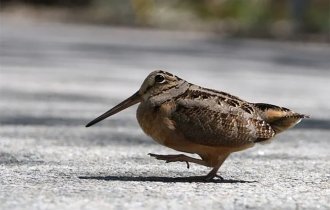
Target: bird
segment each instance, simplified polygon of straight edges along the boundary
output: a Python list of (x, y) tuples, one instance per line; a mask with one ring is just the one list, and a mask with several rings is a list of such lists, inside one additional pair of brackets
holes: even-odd
[(108, 111), (88, 123), (85, 127), (89, 127), (135, 104), (139, 103), (136, 114), (137, 121), (144, 132), (154, 140), (162, 145), (180, 152), (192, 154), (197, 154), (200, 158), (192, 157), (184, 154), (170, 155), (164, 155), (149, 153), (150, 156), (167, 162), (186, 162), (189, 169), (189, 163), (193, 163), (213, 168), (207, 175), (203, 176), (203, 180), (209, 181), (216, 178), (223, 179), (223, 177), (217, 174), (218, 170), (231, 153), (241, 151), (252, 147), (256, 144), (269, 142), (278, 134), (294, 126), (304, 118), (309, 118), (308, 115), (297, 113), (287, 108), (265, 103), (251, 103), (229, 93), (202, 87), (188, 82), (169, 72), (162, 70), (157, 70), (152, 72), (146, 77), (139, 90), (131, 96)]

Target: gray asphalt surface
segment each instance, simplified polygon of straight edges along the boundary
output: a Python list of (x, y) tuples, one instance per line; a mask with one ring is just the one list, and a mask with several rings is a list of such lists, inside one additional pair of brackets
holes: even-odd
[[(317, 44), (268, 42), (264, 41), (223, 39), (204, 34), (156, 31), (53, 23), (19, 22), (1, 17), (0, 64), (0, 209), (297, 209), (330, 209), (330, 58), (329, 46)], [(187, 177), (204, 175), (211, 169), (192, 164), (189, 170), (184, 163), (166, 163), (149, 158), (148, 153), (173, 154), (178, 152), (163, 147), (155, 143), (140, 130), (135, 118), (136, 105), (105, 121), (90, 128), (83, 127), (87, 122), (110, 108), (136, 91), (148, 73), (155, 69), (165, 69), (193, 83), (229, 92), (253, 102), (266, 102), (288, 107), (303, 113), (310, 114), (312, 118), (304, 121), (295, 128), (278, 136), (271, 144), (258, 145), (251, 149), (231, 155), (219, 171), (226, 180), (207, 183), (193, 181)]]

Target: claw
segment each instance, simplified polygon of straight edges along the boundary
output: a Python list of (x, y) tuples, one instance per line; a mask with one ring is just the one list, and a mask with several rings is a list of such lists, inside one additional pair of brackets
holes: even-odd
[(185, 161), (187, 165), (187, 169), (191, 168), (190, 167), (189, 162), (187, 161)]
[(215, 177), (220, 178), (218, 179), (223, 180), (225, 179), (221, 176), (216, 174)]
[(214, 178), (217, 178), (221, 180), (223, 180), (225, 179), (221, 176), (216, 174), (215, 175), (211, 175), (213, 176), (209, 175), (205, 176), (205, 180), (208, 181), (214, 180)]

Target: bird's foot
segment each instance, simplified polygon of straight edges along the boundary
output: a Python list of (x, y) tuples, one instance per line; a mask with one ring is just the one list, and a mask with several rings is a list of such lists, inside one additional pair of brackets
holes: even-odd
[(221, 176), (216, 174), (217, 175), (207, 175), (204, 177), (206, 181), (210, 181), (215, 179), (216, 178), (220, 180), (224, 180), (225, 179)]
[(206, 181), (210, 181), (215, 179), (216, 178), (220, 180), (224, 180), (224, 178), (216, 173), (217, 172), (212, 170), (211, 172), (204, 177)]
[(166, 163), (175, 162), (186, 162), (188, 170), (190, 168), (189, 161), (187, 159), (188, 157), (182, 154), (176, 155), (161, 155), (149, 153), (148, 155), (152, 157), (154, 157), (158, 160), (165, 160)]

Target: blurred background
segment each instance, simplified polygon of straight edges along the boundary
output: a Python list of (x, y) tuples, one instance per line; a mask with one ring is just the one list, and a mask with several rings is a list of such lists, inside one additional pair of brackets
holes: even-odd
[[(329, 209), (329, 200), (330, 100), (330, 0), (110, 0), (0, 0), (0, 186), (0, 209), (24, 209), (28, 206), (37, 209), (111, 209), (125, 205), (125, 209), (153, 209), (166, 205), (170, 209), (195, 208), (209, 206), (219, 209)], [(194, 166), (187, 172), (180, 163), (169, 165), (149, 158), (146, 153), (176, 154), (173, 150), (157, 145), (141, 131), (135, 117), (136, 107), (130, 108), (88, 129), (84, 127), (88, 122), (136, 92), (147, 75), (156, 68), (166, 70), (194, 84), (231, 93), (251, 102), (264, 102), (286, 107), (311, 116), (289, 131), (281, 135), (270, 145), (260, 146), (232, 155), (225, 164), (221, 174), (228, 180), (257, 180), (253, 183), (224, 183), (220, 186), (189, 183), (174, 183), (165, 177), (200, 175), (207, 173), (207, 168)]]
[(186, 1), (178, 0), (163, 1), (159, 0), (129, 0), (125, 1), (119, 0), (41, 0), (1, 0), (1, 11), (13, 15), (29, 16), (34, 18), (53, 19), (64, 22), (77, 22), (112, 25), (180, 30), (188, 30), (210, 32), (222, 35), (240, 37), (251, 37), (281, 39), (317, 41), (329, 42), (330, 24), (330, 4), (328, 0), (253, 0), (249, 1), (239, 0), (190, 0)]
[[(34, 120), (44, 119), (44, 123), (53, 122), (45, 116), (51, 113), (63, 123), (69, 123), (68, 116), (78, 111), (58, 102), (83, 102), (90, 105), (80, 107), (94, 112), (91, 104), (108, 107), (108, 101), (116, 97), (121, 98), (136, 90), (147, 74), (154, 69), (166, 69), (192, 82), (233, 93), (251, 101), (267, 101), (301, 109), (308, 108), (305, 112), (317, 112), (317, 116), (324, 118), (324, 113), (330, 116), (328, 103), (323, 93), (329, 91), (329, 87), (322, 87), (329, 81), (330, 57), (329, 49), (330, 21), (330, 0), (324, 0), (209, 0), (171, 1), (150, 0), (1, 0), (0, 18), (1, 16), (0, 51), (2, 82), (2, 94), (14, 101), (2, 101), (4, 108), (12, 111), (3, 111), (1, 115), (15, 115), (7, 118), (2, 116), (2, 121), (29, 122), (34, 112), (41, 117)], [(26, 111), (27, 106), (22, 107), (16, 100), (22, 100), (37, 104), (44, 104), (43, 109), (54, 111), (49, 113), (34, 110)], [(51, 108), (52, 104), (66, 110), (68, 114), (64, 116), (56, 111), (58, 107)], [(84, 111), (79, 117), (94, 117), (90, 112)], [(16, 119), (17, 114), (23, 112), (23, 117)], [(126, 90), (121, 89), (125, 83)]]

